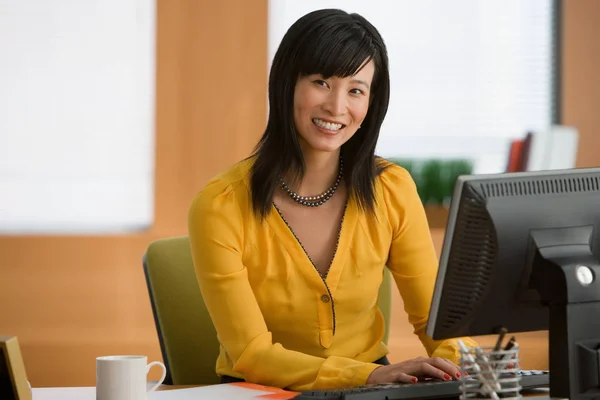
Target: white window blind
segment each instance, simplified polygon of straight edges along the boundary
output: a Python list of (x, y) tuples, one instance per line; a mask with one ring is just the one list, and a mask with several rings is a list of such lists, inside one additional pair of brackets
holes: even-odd
[(155, 5), (153, 0), (122, 1), (118, 0), (0, 0), (0, 211), (0, 234), (117, 233), (147, 228), (153, 221), (154, 160)]
[(269, 8), (269, 62), (273, 57), (276, 49), (289, 26), (302, 15), (319, 8), (337, 8), (361, 14), (376, 26), (385, 40), (389, 53), (392, 91), (389, 111), (381, 133), (377, 154), (386, 157), (413, 158), (467, 158), (473, 160), (475, 173), (502, 172), (506, 167), (510, 139), (523, 137), (528, 130), (547, 130), (553, 121), (554, 37), (552, 0), (369, 0), (271, 0)]

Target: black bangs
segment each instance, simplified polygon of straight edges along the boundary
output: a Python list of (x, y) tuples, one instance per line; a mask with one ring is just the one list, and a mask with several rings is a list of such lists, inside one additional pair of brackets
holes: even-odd
[(326, 79), (332, 76), (343, 77), (354, 76), (362, 67), (375, 57), (376, 49), (372, 42), (357, 23), (346, 15), (348, 22), (342, 26), (327, 26), (328, 22), (325, 17), (323, 21), (325, 26), (316, 26), (307, 34), (298, 50), (298, 74), (302, 76), (314, 74), (322, 74)]

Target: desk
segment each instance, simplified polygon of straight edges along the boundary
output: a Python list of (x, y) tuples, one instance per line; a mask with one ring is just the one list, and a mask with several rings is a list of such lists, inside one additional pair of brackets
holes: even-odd
[[(95, 400), (95, 387), (55, 387), (51, 388), (32, 388), (33, 400), (72, 400), (79, 399), (84, 400), (91, 399)], [(198, 386), (192, 386), (184, 385), (180, 386), (176, 385), (162, 385), (156, 390), (161, 392), (179, 389), (183, 389), (196, 387)], [(152, 397), (148, 396), (150, 400)]]
[[(292, 392), (278, 391), (280, 392), (272, 392), (248, 389), (233, 385), (193, 386), (177, 386), (163, 385), (155, 392), (148, 394), (148, 400), (206, 400), (234, 398), (238, 400), (253, 399), (263, 400), (276, 399), (281, 400), (288, 399), (292, 399), (296, 394)], [(33, 389), (33, 400), (95, 400), (95, 388), (91, 387), (85, 387), (83, 388), (45, 388)], [(536, 400), (543, 400), (550, 399), (548, 389), (539, 389), (530, 391), (523, 397), (536, 397)]]
[[(294, 392), (290, 392), (279, 389), (266, 387), (261, 385), (232, 383), (234, 384), (207, 385), (203, 386), (189, 385), (174, 386), (166, 385), (160, 386), (158, 390), (148, 394), (147, 400), (204, 400), (224, 399), (249, 400), (258, 399), (263, 400), (276, 399), (280, 400), (291, 399), (298, 394)], [(95, 387), (64, 387), (62, 388), (35, 388), (32, 390), (33, 396), (33, 400), (96, 400)]]

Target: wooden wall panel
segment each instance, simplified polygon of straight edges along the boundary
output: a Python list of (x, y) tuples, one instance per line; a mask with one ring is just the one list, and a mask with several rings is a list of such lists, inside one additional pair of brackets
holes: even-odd
[(180, 231), (191, 199), (198, 189), (210, 178), (235, 162), (247, 156), (263, 131), (266, 120), (267, 89), (267, 0), (187, 1), (161, 0), (159, 4), (158, 45), (157, 139), (156, 154), (156, 229), (163, 233)]
[[(160, 359), (160, 352), (141, 265), (142, 255), (150, 241), (163, 237), (186, 234), (188, 207), (193, 196), (210, 177), (247, 155), (262, 132), (266, 121), (267, 0), (158, 0), (157, 20), (156, 188), (155, 223), (150, 231), (134, 235), (118, 236), (0, 237), (0, 334), (18, 335), (31, 384), (38, 387), (54, 386), (95, 385), (95, 356), (111, 354), (146, 354), (152, 359)], [(153, 371), (150, 377), (156, 379), (160, 376)]]
[(562, 65), (562, 124), (578, 127), (580, 134), (580, 141), (578, 150), (577, 167), (583, 167), (600, 166), (600, 114), (598, 110), (600, 103), (600, 24), (600, 1), (594, 0), (563, 0), (563, 8)]

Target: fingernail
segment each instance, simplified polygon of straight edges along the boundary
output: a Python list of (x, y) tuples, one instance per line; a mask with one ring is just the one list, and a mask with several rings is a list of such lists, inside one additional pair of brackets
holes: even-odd
[(414, 377), (410, 380), (414, 383), (415, 383), (419, 380), (415, 377)]
[(451, 380), (451, 379), (450, 375), (446, 374), (444, 374), (444, 379), (447, 380)]
[(458, 379), (461, 377), (461, 373), (459, 372), (457, 372), (455, 376), (456, 376), (457, 380)]

